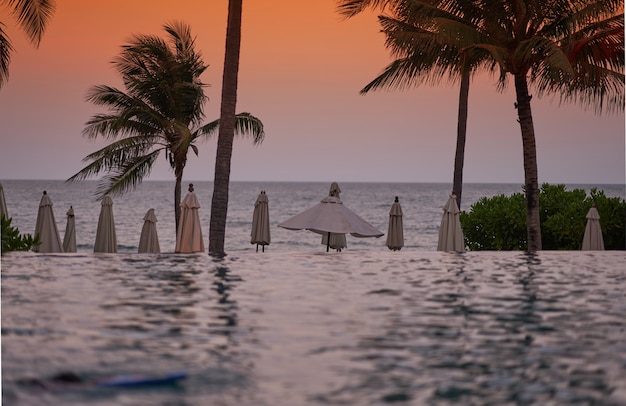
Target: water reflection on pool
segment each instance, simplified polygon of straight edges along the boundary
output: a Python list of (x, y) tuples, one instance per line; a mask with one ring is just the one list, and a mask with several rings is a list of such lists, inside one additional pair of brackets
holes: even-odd
[[(2, 370), (3, 404), (20, 405), (211, 405), (530, 404), (626, 404), (626, 257), (623, 252), (542, 252), (535, 256), (517, 252), (485, 252), (454, 254), (431, 252), (350, 252), (334, 253), (287, 252), (237, 253), (217, 262), (206, 255), (76, 254), (42, 255), (14, 252), (2, 257)], [(119, 389), (67, 384), (42, 387), (23, 383), (31, 378), (43, 381), (60, 372), (71, 371), (89, 380), (118, 374), (188, 372), (188, 378), (178, 384)]]

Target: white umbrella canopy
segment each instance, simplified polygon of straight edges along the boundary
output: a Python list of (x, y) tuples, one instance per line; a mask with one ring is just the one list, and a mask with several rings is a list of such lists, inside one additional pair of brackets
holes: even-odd
[(587, 221), (581, 249), (584, 250), (604, 250), (604, 245), (602, 233), (600, 223), (600, 217), (594, 203), (586, 215)]
[[(361, 238), (372, 237), (380, 237), (384, 234), (345, 206), (338, 197), (327, 196), (319, 203), (312, 207), (281, 223), (277, 226), (287, 229), (294, 230), (300, 230), (305, 229), (320, 234), (350, 234), (355, 237)], [(327, 252), (330, 246), (328, 243)]]
[(465, 251), (463, 235), (460, 222), (460, 212), (456, 200), (456, 196), (453, 192), (443, 208), (443, 214), (439, 232), (438, 246), (437, 251), (448, 251), (463, 252)]
[[(329, 234), (327, 233), (322, 236), (321, 244), (327, 246), (340, 252), (343, 248), (347, 248), (347, 242), (345, 234), (341, 234), (331, 233)], [(332, 182), (329, 191), (329, 196), (334, 197), (340, 198), (341, 190), (337, 182)]]
[(8, 211), (5, 198), (3, 187), (1, 183), (0, 184), (0, 215), (4, 216), (6, 220), (7, 219), (9, 218)]
[(194, 192), (193, 184), (190, 183), (187, 194), (181, 203), (181, 211), (177, 233), (175, 253), (191, 253), (204, 251), (204, 246), (198, 210), (200, 206), (198, 199)]
[(117, 253), (117, 244), (116, 235), (113, 212), (113, 200), (109, 195), (105, 195), (102, 202), (96, 234), (96, 238), (94, 246), (94, 253)]
[(72, 205), (66, 214), (67, 218), (66, 228), (63, 240), (63, 248), (64, 252), (77, 252), (76, 236), (75, 223), (75, 216)]
[(144, 223), (142, 229), (139, 242), (138, 253), (160, 253), (160, 248), (157, 231), (156, 225), (157, 219), (154, 208), (150, 208), (147, 212), (143, 219)]
[(40, 202), (36, 223), (34, 236), (40, 235), (39, 236), (41, 244), (32, 247), (33, 251), (43, 253), (52, 253), (63, 252), (63, 247), (55, 219), (52, 206), (54, 205), (46, 191), (43, 191), (43, 195)]
[(269, 200), (265, 191), (261, 191), (254, 205), (251, 235), (251, 244), (256, 244), (256, 252), (260, 244), (262, 248), (263, 253), (265, 245), (269, 245), (271, 241), (270, 231), (269, 208)]
[(389, 221), (387, 237), (386, 242), (387, 247), (391, 250), (394, 251), (400, 250), (404, 245), (403, 230), (403, 215), (400, 203), (399, 204), (399, 199), (396, 195), (394, 202), (391, 207), (389, 214)]

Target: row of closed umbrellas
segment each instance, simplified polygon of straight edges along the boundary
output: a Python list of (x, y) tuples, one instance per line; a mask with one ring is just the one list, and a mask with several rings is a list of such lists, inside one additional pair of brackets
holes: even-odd
[[(332, 182), (328, 196), (312, 207), (277, 225), (288, 230), (309, 230), (322, 236), (321, 243), (326, 246), (327, 251), (331, 248), (340, 251), (347, 246), (345, 235), (349, 234), (358, 238), (379, 237), (385, 235), (344, 205), (340, 199), (340, 189), (338, 183)], [(33, 247), (33, 251), (42, 253), (65, 252), (76, 252), (76, 238), (74, 212), (71, 206), (67, 213), (66, 231), (62, 243), (55, 220), (50, 198), (44, 190), (39, 207), (34, 235), (39, 235), (41, 244)], [(187, 194), (181, 203), (181, 214), (177, 233), (175, 253), (204, 252), (204, 245), (198, 211), (200, 204), (195, 194), (193, 184), (190, 184)], [(464, 252), (464, 242), (455, 195), (451, 194), (443, 209), (443, 214), (440, 226), (437, 251)], [(113, 202), (110, 196), (105, 196), (102, 201), (93, 252), (102, 253), (117, 253), (117, 244), (113, 211)], [(269, 213), (269, 200), (265, 191), (261, 191), (254, 205), (251, 236), (251, 243), (265, 250), (265, 246), (271, 244)], [(400, 250), (404, 245), (402, 210), (397, 196), (390, 209), (386, 246), (391, 250)], [(138, 253), (160, 253), (160, 249), (156, 227), (157, 219), (153, 209), (149, 209), (145, 216), (138, 249)], [(582, 246), (582, 250), (603, 250), (604, 247), (597, 209), (594, 204), (587, 214), (587, 222)], [(1, 183), (0, 186), (0, 213), (8, 219), (8, 212)]]
[[(40, 244), (33, 247), (33, 251), (41, 253), (77, 252), (74, 211), (71, 205), (67, 213), (67, 221), (65, 235), (62, 243), (57, 227), (52, 206), (52, 201), (45, 190), (39, 205), (34, 236), (39, 236)], [(204, 252), (204, 247), (198, 211), (200, 205), (193, 189), (193, 184), (190, 184), (188, 193), (181, 203), (181, 213), (177, 236), (175, 253), (183, 253)], [(94, 253), (117, 253), (117, 242), (113, 209), (113, 199), (107, 195), (102, 200), (94, 245)], [(140, 236), (138, 253), (161, 253), (156, 226), (157, 219), (154, 209), (150, 208), (143, 218), (144, 222)], [(8, 213), (1, 184), (0, 191), (2, 212), (8, 219)]]
[[(345, 235), (349, 234), (357, 238), (380, 237), (384, 234), (344, 205), (340, 199), (341, 190), (337, 182), (332, 182), (329, 191), (329, 195), (323, 199), (317, 204), (287, 220), (278, 224), (279, 227), (291, 230), (309, 230), (322, 236), (321, 243), (326, 246), (326, 250), (334, 249), (340, 251), (347, 246)], [(464, 241), (460, 223), (458, 206), (456, 202), (456, 198), (453, 193), (444, 207), (438, 242), (438, 251), (464, 252)], [(266, 194), (263, 190), (255, 202), (251, 239), (251, 243), (264, 248), (271, 243), (270, 234), (268, 199)], [(401, 249), (404, 245), (402, 210), (398, 197), (396, 196), (389, 213), (389, 220), (386, 245), (390, 250), (396, 251)]]

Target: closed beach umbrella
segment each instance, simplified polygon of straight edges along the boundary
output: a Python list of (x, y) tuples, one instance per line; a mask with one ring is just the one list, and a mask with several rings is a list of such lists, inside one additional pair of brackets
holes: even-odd
[[(300, 230), (305, 229), (322, 235), (339, 234), (350, 234), (355, 237), (361, 238), (372, 237), (380, 237), (384, 234), (345, 206), (338, 197), (327, 196), (319, 203), (312, 207), (281, 223), (277, 226), (287, 229), (294, 230)], [(330, 247), (330, 242), (326, 246), (328, 251)]]
[(391, 207), (389, 214), (389, 221), (387, 237), (386, 244), (389, 249), (394, 251), (399, 250), (404, 246), (402, 210), (399, 202), (399, 198), (396, 196), (394, 202)]
[(190, 184), (187, 194), (181, 203), (181, 211), (177, 236), (175, 253), (191, 253), (204, 251), (204, 246), (198, 209), (200, 208), (199, 202), (194, 192), (193, 184)]
[(264, 253), (264, 246), (269, 245), (271, 241), (270, 232), (269, 210), (268, 199), (265, 191), (261, 191), (254, 205), (251, 235), (251, 244), (256, 244), (256, 252), (260, 244), (262, 246), (262, 250)]
[(52, 208), (53, 204), (46, 191), (44, 191), (40, 203), (36, 221), (35, 236), (39, 235), (41, 244), (33, 247), (33, 251), (43, 253), (52, 253), (63, 252), (63, 248)]
[(75, 223), (75, 217), (72, 205), (70, 208), (66, 214), (67, 218), (66, 228), (63, 240), (63, 248), (64, 252), (77, 252), (76, 238)]
[(464, 240), (460, 222), (460, 212), (456, 200), (456, 196), (453, 192), (450, 196), (443, 209), (443, 214), (439, 232), (438, 246), (437, 251), (448, 251), (465, 252)]
[(594, 203), (588, 212), (586, 217), (587, 221), (584, 235), (582, 245), (582, 250), (604, 250), (604, 246), (602, 233), (600, 223), (600, 217)]
[(94, 253), (117, 253), (117, 246), (116, 235), (113, 212), (113, 201), (109, 195), (105, 195), (102, 202), (96, 234), (96, 238), (94, 246)]
[(6, 220), (7, 219), (9, 218), (6, 203), (3, 187), (1, 183), (0, 184), (0, 215), (4, 216)]
[[(321, 244), (341, 252), (342, 249), (347, 247), (347, 242), (345, 234), (340, 234), (333, 233), (329, 234), (323, 234)], [(337, 182), (332, 182), (329, 191), (329, 196), (334, 197), (340, 198), (341, 190)]]
[(139, 242), (138, 253), (160, 253), (160, 248), (156, 226), (157, 220), (154, 209), (152, 208), (147, 211), (147, 212), (143, 219), (144, 223), (142, 229)]

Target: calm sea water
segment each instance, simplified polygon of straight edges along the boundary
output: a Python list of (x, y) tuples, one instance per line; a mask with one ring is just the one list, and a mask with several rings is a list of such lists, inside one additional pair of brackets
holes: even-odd
[[(219, 261), (206, 255), (136, 254), (143, 214), (151, 207), (156, 208), (162, 250), (173, 252), (173, 182), (147, 182), (136, 193), (114, 200), (120, 254), (92, 254), (99, 204), (91, 199), (95, 184), (66, 185), (61, 182), (2, 181), (10, 212), (21, 231), (32, 233), (42, 188), (52, 196), (59, 229), (63, 235), (66, 209), (72, 204), (76, 213), (79, 253), (67, 254), (10, 253), (2, 258), (2, 403), (8, 405), (454, 405), (552, 405), (626, 405), (626, 255), (622, 252), (492, 252), (442, 253), (434, 251), (441, 211), (450, 187), (436, 184), (340, 184), (344, 203), (386, 233), (388, 210), (396, 194), (404, 206), (406, 248), (390, 253), (382, 239), (348, 239), (348, 250), (326, 253), (316, 234), (279, 229), (276, 224), (319, 201), (327, 192), (327, 184), (234, 183), (231, 188), (226, 257)], [(88, 380), (122, 374), (159, 373), (186, 371), (188, 378), (174, 385), (131, 388), (100, 388), (88, 385), (47, 385), (46, 389), (24, 382), (33, 379), (44, 381), (61, 372), (72, 372)], [(249, 242), (253, 204), (261, 189), (268, 191), (273, 243), (261, 254)], [(482, 196), (520, 191), (516, 185), (474, 185), (464, 190), (464, 208)], [(211, 185), (198, 182), (195, 189), (205, 209), (200, 209), (207, 239)], [(624, 195), (617, 187), (607, 195)]]

